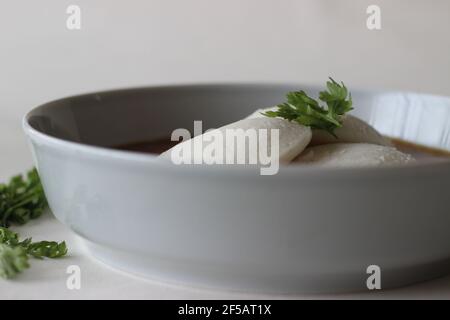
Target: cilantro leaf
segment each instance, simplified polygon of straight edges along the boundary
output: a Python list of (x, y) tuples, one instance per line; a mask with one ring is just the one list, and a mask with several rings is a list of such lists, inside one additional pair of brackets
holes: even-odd
[(29, 267), (28, 258), (27, 254), (24, 248), (17, 246), (16, 247), (5, 244), (0, 244), (0, 277), (5, 278), (11, 278), (15, 276)]
[(45, 257), (50, 258), (58, 258), (63, 256), (67, 254), (67, 247), (64, 241), (59, 243), (54, 241), (39, 241), (41, 242), (30, 243), (24, 246), (26, 250), (27, 254), (28, 254), (36, 258), (41, 259)]
[(327, 83), (327, 90), (319, 92), (319, 99), (326, 104), (327, 108), (319, 105), (318, 101), (308, 96), (306, 92), (302, 91), (289, 92), (287, 95), (287, 102), (277, 105), (278, 110), (272, 111), (268, 111), (262, 114), (268, 117), (278, 117), (286, 119), (290, 121), (295, 121), (300, 124), (311, 128), (324, 130), (336, 137), (333, 131), (337, 128), (342, 127), (343, 115), (352, 109), (352, 98), (343, 82), (340, 84), (331, 78)]
[(0, 277), (9, 279), (15, 276), (29, 267), (29, 257), (33, 257), (38, 259), (49, 258), (58, 258), (67, 255), (67, 247), (65, 242), (43, 241), (33, 242), (31, 237), (23, 240), (19, 240), (19, 234), (7, 229), (10, 223), (24, 224), (30, 220), (39, 217), (48, 206), (42, 186), (36, 169), (29, 171), (26, 177), (20, 176), (13, 177), (8, 184), (0, 184)]
[(22, 241), (19, 241), (19, 235), (16, 233), (4, 227), (0, 227), (0, 277), (7, 278), (11, 278), (19, 273), (29, 267), (28, 258), (30, 256), (38, 259), (49, 258), (58, 258), (67, 255), (67, 247), (65, 242), (44, 241), (32, 242), (32, 238), (28, 238)]
[(0, 226), (8, 227), (12, 223), (23, 224), (42, 215), (43, 211), (47, 208), (47, 201), (36, 169), (30, 170), (25, 178), (20, 175), (13, 177), (8, 184), (0, 184)]
[(18, 234), (10, 230), (3, 227), (0, 227), (0, 244), (5, 244), (10, 246), (14, 246), (18, 245), (19, 241), (19, 237)]

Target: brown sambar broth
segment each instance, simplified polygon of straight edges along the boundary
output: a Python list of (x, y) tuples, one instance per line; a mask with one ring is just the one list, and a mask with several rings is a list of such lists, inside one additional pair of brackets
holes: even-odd
[[(410, 154), (419, 161), (427, 161), (441, 160), (446, 158), (450, 158), (450, 151), (443, 150), (429, 147), (408, 142), (400, 139), (390, 138), (390, 139), (393, 144), (399, 151)], [(121, 150), (154, 154), (159, 154), (170, 149), (178, 143), (178, 141), (171, 141), (169, 137), (134, 143), (112, 147)]]

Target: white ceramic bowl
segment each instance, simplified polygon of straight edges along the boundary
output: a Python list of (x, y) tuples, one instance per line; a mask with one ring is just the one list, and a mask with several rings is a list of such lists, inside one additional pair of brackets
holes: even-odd
[[(439, 276), (450, 271), (450, 162), (391, 168), (319, 169), (297, 166), (282, 167), (276, 176), (261, 176), (253, 169), (217, 167), (179, 167), (159, 161), (155, 156), (109, 149), (109, 146), (169, 136), (174, 128), (193, 128), (193, 120), (204, 120), (204, 129), (222, 125), (242, 118), (258, 108), (271, 106), (283, 100), (286, 92), (300, 88), (316, 94), (319, 88), (297, 85), (197, 85), (153, 87), (95, 93), (58, 100), (36, 108), (25, 117), (24, 125), (51, 209), (58, 219), (86, 240), (94, 255), (112, 266), (148, 277), (199, 285), (269, 292), (331, 291), (366, 290), (367, 266), (374, 265), (381, 267), (382, 288), (398, 286)], [(385, 135), (450, 150), (450, 98), (408, 93), (353, 91), (355, 114), (369, 122)]]

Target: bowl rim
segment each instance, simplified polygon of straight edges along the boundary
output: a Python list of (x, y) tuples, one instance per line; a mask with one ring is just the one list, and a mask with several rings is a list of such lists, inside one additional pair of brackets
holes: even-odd
[[(175, 165), (170, 162), (159, 159), (157, 155), (124, 150), (120, 150), (107, 147), (91, 145), (80, 142), (70, 141), (62, 138), (49, 135), (32, 127), (29, 120), (36, 111), (49, 105), (73, 99), (78, 99), (98, 95), (104, 95), (143, 90), (180, 89), (200, 88), (209, 89), (223, 87), (231, 88), (236, 87), (241, 88), (245, 87), (249, 88), (293, 86), (299, 86), (299, 83), (285, 82), (218, 82), (216, 83), (200, 83), (156, 85), (132, 87), (89, 92), (56, 99), (37, 106), (28, 111), (22, 119), (22, 128), (29, 139), (42, 145), (68, 152), (76, 150), (78, 155), (83, 155), (93, 158), (102, 158), (115, 161), (127, 161), (145, 165), (151, 164), (159, 169), (174, 172), (189, 172), (195, 174), (201, 174), (225, 176), (241, 176), (250, 177), (259, 175), (243, 166), (237, 166), (232, 169), (223, 165)], [(450, 169), (450, 158), (433, 164), (418, 162), (405, 165), (378, 167), (324, 167), (312, 166), (280, 165), (280, 170), (275, 176), (292, 177), (296, 179), (300, 177), (344, 177), (349, 176), (366, 178), (374, 178), (394, 173), (407, 174), (416, 174), (420, 171), (440, 173), (443, 169)], [(382, 90), (373, 90), (354, 88), (353, 92), (369, 94), (386, 93), (418, 94), (425, 97), (450, 98), (446, 96), (406, 91)], [(307, 84), (303, 87), (318, 88), (318, 86)]]

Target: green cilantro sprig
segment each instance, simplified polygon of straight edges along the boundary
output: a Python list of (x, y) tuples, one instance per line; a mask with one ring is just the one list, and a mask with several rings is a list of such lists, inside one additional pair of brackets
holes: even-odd
[(352, 106), (352, 97), (343, 82), (340, 84), (331, 78), (327, 82), (327, 90), (319, 92), (319, 99), (326, 104), (326, 107), (320, 106), (318, 101), (310, 97), (303, 91), (288, 92), (287, 97), (287, 102), (277, 105), (278, 110), (272, 111), (268, 111), (262, 114), (268, 117), (278, 117), (286, 119), (290, 121), (295, 121), (302, 125), (310, 127), (314, 129), (319, 129), (324, 130), (336, 137), (334, 130), (337, 128), (342, 127), (343, 115), (353, 109)]
[(28, 257), (31, 256), (38, 259), (49, 258), (56, 258), (61, 257), (67, 254), (67, 248), (64, 241), (59, 243), (51, 241), (45, 241), (33, 242), (31, 237), (21, 241), (20, 242), (18, 233), (13, 232), (6, 228), (0, 226), (0, 277), (7, 278), (11, 278), (29, 267)]
[(13, 177), (8, 184), (0, 184), (0, 277), (5, 278), (12, 278), (29, 267), (29, 257), (33, 257), (38, 259), (49, 258), (58, 258), (67, 254), (67, 247), (65, 242), (43, 241), (33, 242), (31, 237), (20, 241), (18, 234), (8, 229), (9, 223), (23, 224), (42, 215), (43, 211), (48, 207), (47, 202), (36, 168), (27, 173), (26, 178), (19, 176)]
[(8, 184), (0, 184), (0, 226), (8, 227), (10, 223), (25, 224), (31, 219), (34, 219), (39, 217), (47, 207), (47, 202), (36, 168), (27, 173), (26, 178), (20, 175), (13, 177)]
[(0, 277), (9, 279), (15, 276), (21, 272), (29, 267), (28, 257), (24, 249), (20, 247), (12, 247), (8, 245), (4, 244), (0, 244)]

